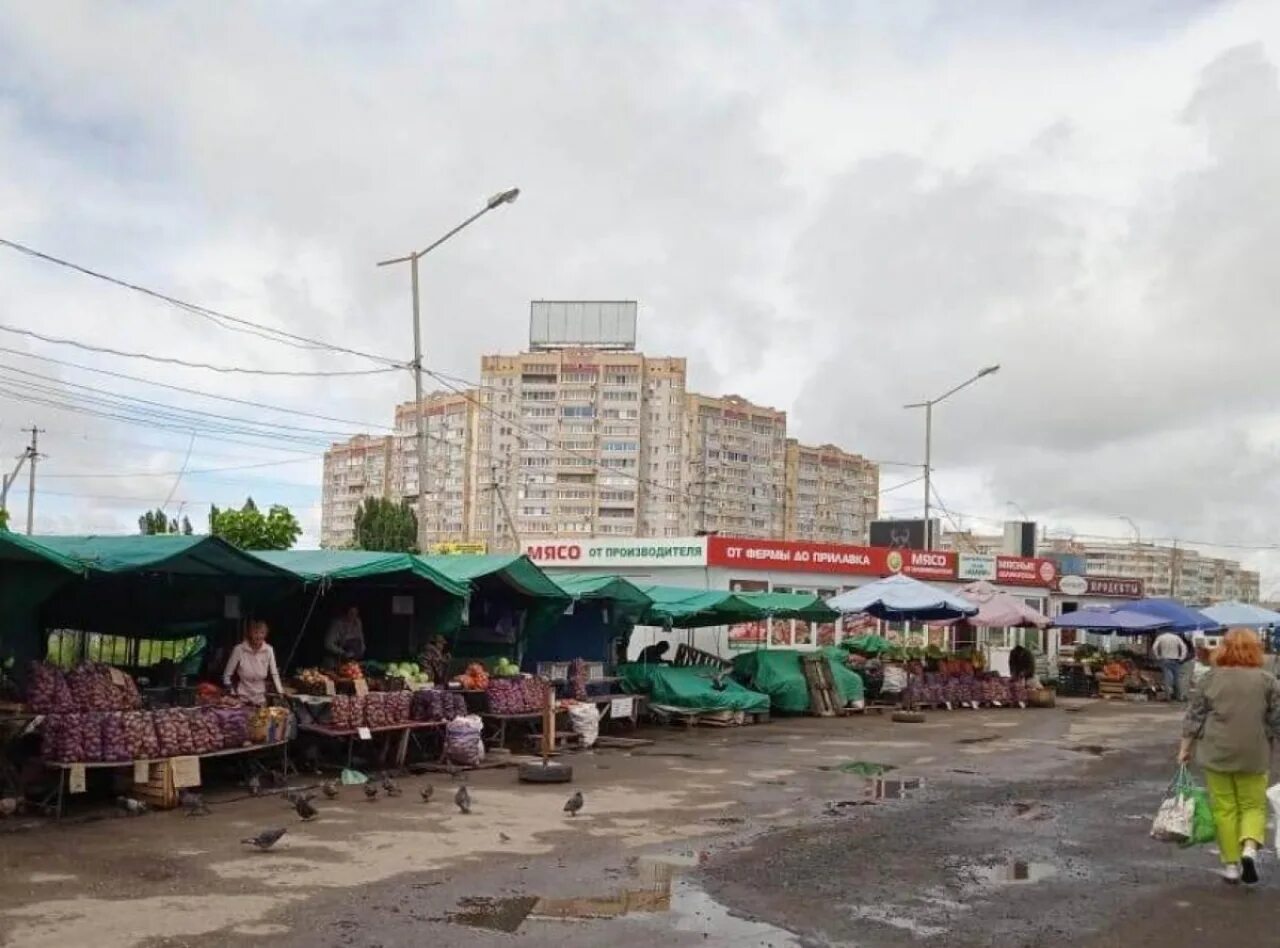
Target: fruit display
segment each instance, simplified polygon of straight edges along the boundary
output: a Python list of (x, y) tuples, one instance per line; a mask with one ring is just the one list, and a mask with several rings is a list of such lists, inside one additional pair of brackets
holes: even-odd
[(465, 672), (457, 676), (453, 680), (469, 690), (484, 690), (488, 687), (490, 679), (488, 673), (482, 664), (477, 662), (472, 662), (467, 667)]
[(292, 714), (288, 709), (280, 707), (262, 707), (254, 710), (248, 717), (248, 736), (253, 743), (273, 743), (287, 739), (291, 730)]
[(417, 721), (450, 721), (457, 717), (467, 714), (466, 700), (461, 694), (445, 689), (433, 688), (412, 692), (410, 719)]
[(495, 679), (491, 680), (486, 693), (489, 711), (496, 714), (524, 714), (542, 710), (545, 706), (548, 684), (541, 679), (530, 677)]
[(329, 674), (318, 668), (304, 668), (299, 670), (295, 676), (295, 685), (298, 691), (308, 694), (321, 695), (328, 693), (332, 685), (333, 679)]
[(124, 722), (124, 714), (129, 712), (102, 712), (100, 716), (102, 755), (101, 759), (106, 762), (126, 762), (133, 759), (129, 742), (126, 737)]
[(66, 713), (76, 711), (76, 705), (64, 674), (58, 667), (45, 662), (33, 662), (28, 677), (28, 686), (27, 701), (33, 711), (39, 714)]
[(341, 680), (352, 680), (363, 679), (365, 676), (362, 666), (357, 662), (351, 661), (341, 663), (337, 670), (337, 677)]
[(520, 676), (520, 671), (519, 666), (506, 657), (501, 657), (495, 664), (493, 670), (493, 677), (502, 677), (507, 678)]
[(129, 754), (129, 760), (153, 759), (160, 757), (160, 748), (158, 736), (153, 719), (153, 712), (133, 711), (121, 714), (124, 737)]
[(165, 757), (184, 756), (194, 753), (194, 741), (189, 722), (184, 710), (179, 707), (155, 710), (152, 714), (159, 741), (160, 755)]
[(387, 702), (388, 694), (380, 693), (371, 693), (366, 696), (363, 704), (364, 710), (364, 722), (357, 722), (357, 726), (362, 725), (371, 728), (379, 728), (388, 726), (392, 724)]
[(431, 677), (415, 662), (393, 662), (386, 665), (385, 670), (386, 677), (403, 679), (407, 687), (411, 688), (431, 685)]

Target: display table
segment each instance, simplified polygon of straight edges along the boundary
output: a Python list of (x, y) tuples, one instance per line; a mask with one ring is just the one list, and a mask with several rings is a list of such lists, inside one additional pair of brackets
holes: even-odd
[[(81, 766), (86, 771), (104, 769), (131, 769), (140, 764), (150, 765), (164, 763), (174, 758), (161, 757), (118, 762), (89, 762), (81, 763), (44, 761), (44, 767), (57, 772), (57, 787), (39, 805), (47, 810), (52, 808), (55, 818), (61, 818), (65, 794), (69, 784), (71, 771)], [(250, 744), (234, 748), (227, 748), (202, 754), (183, 755), (204, 760), (278, 750), (281, 755), (281, 772), (287, 775), (290, 771), (288, 751), (289, 739), (268, 743)]]
[[(407, 722), (367, 729), (371, 736), (382, 735), (386, 738), (383, 745), (382, 759), (385, 764), (389, 753), (392, 735), (400, 735), (394, 755), (395, 766), (402, 770), (405, 765), (410, 741), (417, 743), (417, 733), (442, 729), (446, 723), (442, 721), (410, 721)], [(304, 733), (325, 739), (338, 740), (345, 740), (347, 744), (346, 765), (350, 769), (355, 741), (360, 738), (360, 728), (338, 728), (313, 722), (307, 723), (300, 722), (298, 726), (299, 733)]]

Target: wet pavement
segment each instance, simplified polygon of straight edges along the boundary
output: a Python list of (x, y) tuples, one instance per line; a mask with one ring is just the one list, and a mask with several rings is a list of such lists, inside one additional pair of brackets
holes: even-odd
[[(470, 775), (474, 812), (464, 816), (449, 804), (455, 785), (446, 775), (403, 779), (404, 797), (366, 803), (355, 788), (321, 807), (320, 819), (303, 825), (283, 801), (208, 793), (215, 815), (204, 820), (171, 813), (49, 825), (20, 818), (0, 823), (0, 944), (36, 948), (91, 943), (97, 948), (248, 945), (267, 939), (278, 946), (520, 945), (723, 945), (1168, 946), (1272, 943), (1271, 881), (1251, 893), (1217, 883), (1210, 849), (1184, 851), (1148, 839), (1149, 821), (1170, 774), (1178, 722), (1176, 709), (1093, 702), (1055, 709), (932, 712), (924, 724), (893, 724), (888, 718), (788, 719), (744, 729), (653, 730), (656, 745), (631, 751), (606, 750), (569, 757), (587, 804), (577, 818), (562, 813), (566, 788), (518, 785), (510, 768)], [(290, 831), (270, 853), (251, 851), (238, 840), (274, 825)], [(437, 787), (434, 802), (423, 805), (417, 791), (428, 781)]]

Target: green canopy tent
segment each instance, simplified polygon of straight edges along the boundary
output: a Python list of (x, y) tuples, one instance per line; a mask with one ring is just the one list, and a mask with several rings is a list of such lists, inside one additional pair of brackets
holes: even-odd
[(552, 627), (572, 599), (526, 556), (513, 554), (417, 556), (430, 567), (452, 580), (469, 584), (471, 595), (464, 623), (453, 636), (455, 658), (480, 658), (501, 655), (519, 657), (525, 644), (542, 636)]
[(760, 608), (748, 601), (745, 595), (726, 591), (662, 585), (646, 585), (639, 588), (653, 601), (638, 624), (675, 628), (689, 629), (731, 624), (759, 619), (765, 615)]
[(88, 570), (79, 563), (20, 535), (0, 530), (0, 662), (13, 657), (17, 673), (22, 674), (29, 662), (41, 657), (43, 650), (40, 634), (40, 606), (57, 591), (82, 579)]
[(301, 584), (295, 591), (267, 609), (264, 615), (271, 625), (283, 668), (323, 662), (323, 638), (330, 622), (353, 606), (360, 612), (365, 635), (367, 656), (389, 661), (414, 659), (432, 633), (449, 634), (457, 630), (471, 586), (466, 582), (450, 578), (412, 554), (353, 550), (309, 550), (301, 551), (259, 551), (251, 554), (262, 561), (291, 573)]
[(547, 634), (529, 642), (522, 665), (526, 671), (534, 671), (539, 662), (565, 662), (576, 658), (613, 665), (617, 659), (612, 644), (620, 640), (624, 648), (634, 626), (653, 601), (635, 584), (620, 576), (559, 572), (549, 574), (550, 578), (572, 601)]
[(835, 622), (840, 614), (826, 605), (822, 598), (815, 593), (743, 592), (735, 595), (769, 617), (783, 620), (794, 619), (810, 622)]
[[(52, 588), (35, 588), (26, 595), (27, 634), (43, 629), (66, 629), (119, 637), (135, 644), (124, 664), (138, 664), (138, 640), (210, 639), (225, 627), (226, 620), (249, 615), (265, 603), (286, 593), (297, 581), (290, 574), (241, 551), (220, 538), (205, 536), (42, 536), (23, 538), (0, 532), (0, 568), (8, 585), (20, 579), (23, 564), (38, 573)], [(57, 568), (73, 574), (70, 582), (48, 579)], [(33, 646), (28, 642), (24, 651), (31, 654)]]

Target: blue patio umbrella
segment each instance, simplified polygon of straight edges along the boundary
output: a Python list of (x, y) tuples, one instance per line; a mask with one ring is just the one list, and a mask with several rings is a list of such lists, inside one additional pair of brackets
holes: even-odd
[(1202, 614), (1224, 627), (1244, 627), (1259, 629), (1276, 626), (1280, 626), (1280, 612), (1276, 612), (1257, 605), (1231, 601), (1216, 604), (1199, 610)]
[(1198, 611), (1169, 598), (1148, 598), (1124, 604), (1121, 608), (1128, 611), (1141, 613), (1166, 620), (1170, 630), (1177, 632), (1201, 632), (1214, 631), (1221, 628), (1221, 624)]
[(826, 601), (829, 607), (844, 614), (867, 614), (884, 621), (928, 621), (949, 620), (975, 615), (979, 607), (964, 598), (903, 575), (897, 574), (842, 593)]
[(1139, 634), (1164, 630), (1170, 627), (1169, 620), (1145, 613), (1131, 611), (1126, 608), (1098, 607), (1082, 609), (1057, 616), (1053, 621), (1055, 627), (1102, 633)]

